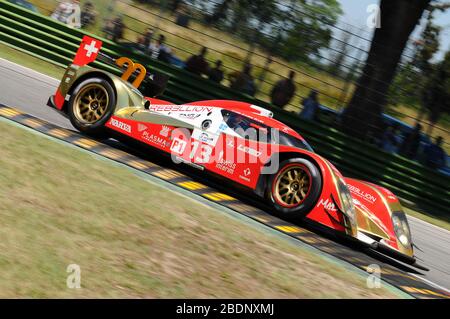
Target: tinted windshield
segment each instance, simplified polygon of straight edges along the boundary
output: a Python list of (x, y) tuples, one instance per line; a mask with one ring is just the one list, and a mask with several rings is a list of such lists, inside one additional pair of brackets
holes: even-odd
[(226, 124), (233, 130), (243, 138), (260, 142), (290, 146), (314, 152), (311, 146), (305, 141), (296, 138), (281, 131), (273, 129), (257, 121), (255, 121), (245, 116), (226, 110), (222, 110), (222, 115)]

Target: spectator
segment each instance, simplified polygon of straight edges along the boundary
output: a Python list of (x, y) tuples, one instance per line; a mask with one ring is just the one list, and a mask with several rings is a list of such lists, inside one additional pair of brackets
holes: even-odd
[(411, 159), (415, 159), (417, 155), (418, 150), (420, 143), (420, 137), (422, 126), (418, 123), (417, 123), (413, 130), (406, 136), (400, 148), (400, 154), (406, 157)]
[(171, 59), (171, 51), (169, 47), (165, 44), (165, 36), (161, 34), (158, 39), (155, 43), (150, 44), (149, 49), (151, 53), (151, 57), (167, 63), (170, 63)]
[(301, 118), (312, 121), (315, 120), (317, 111), (319, 107), (318, 96), (318, 92), (315, 90), (311, 90), (309, 96), (306, 98), (302, 100), (303, 109), (300, 114), (299, 114)]
[(205, 57), (207, 53), (207, 49), (206, 47), (202, 47), (199, 54), (191, 56), (186, 62), (186, 64), (185, 69), (190, 72), (196, 74), (200, 76), (203, 74), (208, 74), (209, 69), (209, 65), (207, 61), (206, 62)]
[(399, 147), (401, 143), (401, 139), (399, 135), (398, 134), (398, 125), (396, 122), (393, 126), (389, 126), (384, 133), (382, 138), (381, 145), (382, 149), (390, 153), (397, 153)]
[(88, 1), (87, 1), (83, 7), (83, 8), (81, 12), (81, 26), (84, 27), (94, 24), (96, 19), (97, 13), (94, 6), (92, 2)]
[(105, 19), (105, 24), (102, 30), (105, 34), (105, 38), (109, 39), (110, 41), (112, 38), (113, 29), (114, 27), (113, 20), (109, 19), (107, 19), (106, 21)]
[(177, 13), (177, 12), (183, 4), (183, 1), (181, 0), (171, 0), (170, 5), (169, 3), (169, 8), (174, 14)]
[(153, 37), (153, 29), (149, 28), (147, 28), (143, 34), (142, 34), (138, 37), (137, 42), (139, 50), (144, 51), (146, 52), (150, 50), (149, 46), (150, 48), (151, 41)]
[(106, 38), (115, 42), (117, 42), (123, 38), (124, 28), (125, 30), (125, 25), (123, 22), (122, 18), (118, 15), (115, 19), (111, 20), (107, 20), (103, 29)]
[(114, 19), (113, 24), (112, 37), (112, 41), (117, 42), (123, 38), (125, 27), (125, 25), (121, 16), (118, 16)]
[(142, 43), (145, 49), (148, 50), (149, 47), (153, 37), (154, 32), (153, 29), (149, 28), (147, 28), (142, 37), (143, 40)]
[(295, 73), (294, 71), (290, 71), (288, 79), (283, 79), (277, 82), (274, 86), (271, 92), (271, 100), (272, 104), (280, 108), (282, 108), (287, 105), (295, 94), (296, 88), (294, 81)]
[(177, 9), (175, 10), (177, 11), (173, 11), (176, 17), (175, 23), (180, 26), (188, 28), (189, 26), (190, 18), (191, 14), (189, 9), (187, 9), (184, 5)]
[(425, 150), (425, 165), (433, 169), (437, 169), (438, 170), (445, 167), (446, 165), (446, 154), (442, 147), (443, 138), (440, 136), (438, 137), (437, 137), (434, 144), (432, 143), (427, 146)]
[(230, 88), (243, 93), (247, 94), (251, 96), (254, 96), (256, 92), (256, 88), (253, 77), (252, 78), (251, 71), (251, 65), (247, 63), (244, 67), (243, 71), (239, 72), (233, 72), (230, 76)]
[(224, 78), (224, 73), (222, 69), (221, 70), (222, 62), (221, 60), (217, 60), (215, 64), (215, 67), (210, 70), (208, 76), (211, 81), (215, 82), (220, 84), (221, 82)]
[(72, 0), (67, 2), (61, 2), (52, 14), (51, 17), (52, 18), (66, 24), (75, 28), (81, 28), (81, 10), (79, 6), (79, 0)]

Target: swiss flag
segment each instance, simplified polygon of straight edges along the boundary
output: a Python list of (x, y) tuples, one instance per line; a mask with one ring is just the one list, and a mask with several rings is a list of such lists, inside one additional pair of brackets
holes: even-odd
[(96, 60), (98, 54), (102, 46), (102, 41), (95, 39), (85, 35), (83, 38), (73, 62), (74, 65), (83, 66), (88, 64)]
[[(98, 54), (102, 46), (102, 41), (92, 38), (88, 36), (84, 36), (74, 59), (72, 63), (78, 66), (83, 66), (88, 64), (96, 60)], [(64, 104), (65, 99), (61, 92), (61, 87), (58, 88), (53, 98), (54, 105), (60, 110), (61, 110)], [(66, 74), (66, 80), (71, 78)]]

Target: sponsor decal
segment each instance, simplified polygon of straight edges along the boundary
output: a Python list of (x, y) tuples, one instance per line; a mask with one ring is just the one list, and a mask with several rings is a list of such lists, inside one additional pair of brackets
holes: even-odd
[(238, 150), (239, 150), (246, 153), (256, 157), (258, 157), (263, 153), (259, 151), (254, 149), (241, 144), (238, 146)]
[(240, 175), (239, 178), (248, 182), (251, 182), (250, 178), (248, 177), (251, 173), (251, 172), (250, 168), (246, 168), (243, 172), (244, 175)]
[(240, 175), (239, 174), (239, 178), (248, 182), (251, 182), (250, 178)]
[(186, 119), (193, 120), (201, 116), (201, 113), (183, 113), (179, 114), (179, 117), (182, 118)]
[(375, 203), (377, 198), (373, 195), (369, 193), (363, 191), (359, 189), (359, 188), (352, 185), (348, 185), (348, 187), (351, 193), (373, 204), (374, 203)]
[(333, 200), (327, 199), (321, 199), (318, 203), (316, 207), (322, 207), (327, 210), (329, 211), (336, 212), (337, 210), (336, 206), (335, 205), (332, 201)]
[(220, 124), (220, 125), (217, 131), (217, 134), (219, 134), (225, 131), (228, 127), (225, 123), (224, 123)]
[(210, 112), (213, 110), (213, 107), (204, 106), (182, 105), (153, 105), (150, 107), (150, 111), (159, 112), (183, 112), (183, 114), (193, 113), (197, 113)]
[(236, 167), (236, 163), (230, 162), (232, 161), (227, 161), (222, 158), (221, 158), (218, 162), (216, 166), (218, 169), (231, 175), (233, 175)]
[(138, 131), (141, 132), (147, 130), (148, 127), (145, 125), (141, 123), (139, 123), (137, 129), (138, 127)]
[(160, 132), (160, 135), (164, 137), (168, 137), (170, 132), (170, 127), (166, 126), (163, 126)]
[(182, 154), (183, 154), (185, 149), (187, 145), (187, 142), (181, 139), (177, 138), (176, 137), (173, 141), (171, 146), (170, 149), (173, 153), (181, 155)]
[(132, 133), (131, 132), (132, 129), (130, 125), (113, 118), (112, 118), (110, 122), (111, 125), (119, 129), (128, 133)]
[(192, 134), (192, 137), (193, 139), (212, 146), (215, 146), (218, 140), (219, 135), (212, 134), (199, 130), (195, 129)]
[(209, 144), (213, 142), (214, 138), (210, 137), (208, 134), (203, 132), (203, 133), (200, 134), (199, 140), (202, 142), (207, 143)]
[(146, 131), (144, 131), (143, 135), (142, 133), (142, 138), (147, 141), (153, 144), (160, 145), (158, 146), (165, 147), (169, 145), (169, 144), (164, 138), (154, 134), (151, 134)]

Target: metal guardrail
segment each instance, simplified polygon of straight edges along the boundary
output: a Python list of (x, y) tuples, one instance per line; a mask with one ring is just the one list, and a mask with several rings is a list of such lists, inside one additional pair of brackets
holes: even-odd
[[(450, 216), (450, 178), (439, 174), (417, 163), (396, 155), (389, 154), (329, 127), (318, 123), (312, 123), (301, 120), (295, 114), (274, 108), (266, 103), (236, 92), (219, 85), (138, 53), (130, 51), (106, 39), (102, 39), (104, 43), (104, 53), (113, 56), (128, 55), (155, 70), (171, 76), (164, 98), (177, 103), (218, 98), (240, 100), (263, 106), (273, 111), (276, 118), (284, 122), (300, 132), (311, 143), (318, 153), (323, 155), (330, 160), (346, 175), (370, 181), (390, 189), (409, 204), (413, 203), (422, 208), (430, 209), (437, 214)], [(66, 26), (45, 16), (39, 15), (12, 4), (0, 0), (0, 41), (45, 60), (60, 66), (65, 66), (72, 60), (84, 32)], [(100, 62), (93, 65), (117, 74), (119, 70)]]

